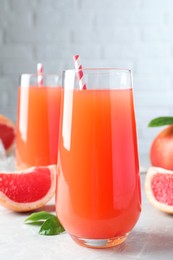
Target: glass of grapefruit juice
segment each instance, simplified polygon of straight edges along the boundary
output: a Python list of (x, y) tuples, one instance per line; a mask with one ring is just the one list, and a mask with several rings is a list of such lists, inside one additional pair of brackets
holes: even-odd
[(136, 130), (131, 71), (118, 69), (83, 69), (86, 85), (86, 89), (80, 89), (78, 77), (81, 71), (73, 70), (68, 70), (64, 72), (61, 108), (59, 137), (58, 160), (57, 188), (56, 191), (56, 211), (59, 219), (66, 230), (77, 243), (84, 246), (94, 248), (105, 248), (114, 246), (123, 242), (136, 223), (139, 217), (141, 209), (141, 201), (140, 180)]
[(41, 85), (38, 81), (38, 75), (30, 74), (22, 74), (20, 81), (20, 85), (18, 89), (18, 112), (17, 116), (16, 139), (16, 169), (24, 169), (33, 166), (44, 166), (57, 163), (57, 150), (58, 146), (59, 124), (60, 103), (61, 95), (61, 89), (58, 75), (43, 74), (42, 79), (43, 83)]

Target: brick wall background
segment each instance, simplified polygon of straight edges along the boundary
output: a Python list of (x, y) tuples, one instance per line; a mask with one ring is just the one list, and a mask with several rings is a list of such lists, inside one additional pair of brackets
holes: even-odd
[(45, 71), (55, 73), (66, 68), (73, 68), (72, 54), (77, 53), (81, 54), (83, 66), (88, 67), (123, 67), (132, 69), (134, 77), (134, 87), (139, 145), (139, 150), (141, 166), (148, 167), (149, 163), (148, 152), (152, 140), (162, 128), (149, 129), (147, 126), (149, 120), (156, 116), (173, 114), (173, 0), (167, 0), (67, 0), (0, 0), (0, 112), (16, 120), (17, 89), (19, 76), (22, 73), (35, 72), (37, 62), (43, 62), (45, 67)]

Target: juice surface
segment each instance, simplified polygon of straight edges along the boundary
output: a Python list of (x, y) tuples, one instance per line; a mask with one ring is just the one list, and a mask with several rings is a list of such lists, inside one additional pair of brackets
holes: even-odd
[[(60, 127), (59, 153), (56, 204), (57, 215), (69, 234), (84, 238), (109, 238), (123, 235), (131, 230), (137, 221), (141, 208), (139, 170), (137, 148), (135, 118), (134, 113), (132, 89), (124, 89), (120, 90), (65, 90), (64, 104), (62, 101), (62, 108), (63, 116)], [(63, 109), (68, 105), (68, 109)]]
[(29, 86), (27, 87), (19, 87), (18, 100), (18, 112), (17, 127), (16, 154), (16, 168), (21, 169), (26, 168), (32, 166), (37, 166), (41, 165), (43, 166), (57, 163), (57, 149), (58, 145), (59, 125), (60, 100), (61, 98), (61, 87), (35, 86)]

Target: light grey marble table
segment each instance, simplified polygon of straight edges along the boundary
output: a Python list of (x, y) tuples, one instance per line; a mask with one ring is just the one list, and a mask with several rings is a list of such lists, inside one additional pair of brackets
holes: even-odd
[[(30, 214), (18, 214), (10, 211), (0, 206), (0, 260), (55, 260), (103, 260), (101, 259), (108, 260), (118, 259), (129, 260), (134, 259), (159, 260), (161, 259), (166, 260), (173, 259), (173, 216), (162, 213), (153, 208), (146, 199), (143, 190), (142, 191), (143, 207), (140, 219), (133, 230), (124, 243), (116, 247), (109, 249), (90, 249), (79, 246), (65, 233), (57, 236), (42, 236), (38, 234), (38, 227), (29, 225), (23, 224), (24, 219)], [(54, 208), (54, 201), (52, 200), (45, 208), (40, 210), (49, 210)], [(142, 173), (142, 189), (145, 175)]]

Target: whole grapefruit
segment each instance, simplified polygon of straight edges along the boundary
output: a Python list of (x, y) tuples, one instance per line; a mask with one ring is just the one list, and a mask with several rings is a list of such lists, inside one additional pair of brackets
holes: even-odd
[(151, 204), (156, 208), (164, 212), (171, 214), (173, 214), (173, 171), (157, 167), (150, 167), (147, 172), (146, 174), (145, 183), (145, 192), (148, 199)]
[(152, 165), (170, 170), (173, 170), (173, 125), (170, 125), (161, 131), (156, 137), (153, 142), (151, 146), (150, 153), (150, 157), (151, 163)]
[(0, 172), (0, 203), (5, 207), (17, 212), (24, 212), (34, 210), (39, 208), (46, 204), (50, 200), (54, 194), (55, 190), (56, 170), (56, 165), (52, 165), (48, 166), (44, 166), (32, 167), (22, 171), (10, 172), (12, 173), (6, 172)]

